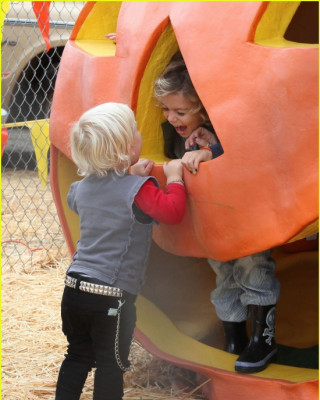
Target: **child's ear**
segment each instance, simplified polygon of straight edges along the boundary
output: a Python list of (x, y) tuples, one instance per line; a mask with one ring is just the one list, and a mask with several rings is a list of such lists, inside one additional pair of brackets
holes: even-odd
[(132, 144), (127, 144), (127, 154), (130, 156), (131, 160), (134, 156), (135, 155), (134, 148), (133, 144), (131, 143)]

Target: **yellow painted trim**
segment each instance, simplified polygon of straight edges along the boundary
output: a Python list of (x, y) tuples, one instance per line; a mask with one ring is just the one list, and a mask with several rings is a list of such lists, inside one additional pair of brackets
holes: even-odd
[(106, 38), (102, 40), (76, 40), (75, 42), (78, 47), (85, 52), (90, 55), (97, 57), (110, 57), (115, 56), (116, 48), (116, 47), (115, 43), (110, 40)]
[(142, 157), (148, 157), (152, 160), (158, 163), (162, 163), (168, 160), (164, 155), (164, 144), (163, 135), (161, 127), (161, 123), (165, 121), (162, 111), (156, 104), (153, 94), (153, 90), (154, 82), (157, 77), (164, 69), (169, 62), (171, 58), (179, 49), (177, 41), (171, 24), (169, 24), (160, 37), (153, 51), (145, 69), (140, 85), (139, 90), (136, 117), (138, 126), (143, 138)]
[(117, 22), (118, 17), (119, 13), (122, 3), (121, 1), (97, 1), (79, 30), (76, 39), (77, 41), (82, 40), (109, 40), (105, 38), (105, 34), (116, 32)]
[(69, 227), (71, 237), (75, 248), (78, 241), (80, 237), (80, 221), (78, 215), (69, 208), (67, 201), (67, 195), (70, 189), (70, 185), (74, 182), (82, 179), (77, 173), (77, 168), (75, 164), (67, 157), (59, 151), (58, 158), (57, 172), (58, 176), (58, 182), (60, 195), (63, 211)]
[(106, 38), (105, 35), (109, 33), (116, 33), (117, 21), (122, 2), (120, 1), (103, 1), (101, 2), (96, 2), (94, 6), (80, 28), (75, 41), (76, 45), (90, 55), (98, 57), (108, 57), (115, 56), (116, 48), (116, 44), (111, 40)]
[(319, 231), (319, 221), (318, 219), (306, 227), (300, 232), (288, 241), (288, 243), (294, 242), (295, 241), (300, 240), (318, 233)]
[(300, 47), (306, 48), (315, 47), (315, 44), (300, 43), (286, 40), (282, 37), (273, 37), (275, 38), (270, 38), (265, 40), (261, 40), (259, 41), (255, 40), (255, 43), (266, 47), (291, 48), (295, 48)]
[[(137, 306), (137, 328), (146, 335), (157, 348), (164, 352), (181, 360), (185, 360), (199, 365), (206, 366), (230, 372), (234, 372), (234, 362), (238, 356), (223, 351), (203, 344), (179, 331), (167, 316), (163, 313), (151, 302), (142, 296), (138, 296), (136, 304)], [(275, 380), (285, 380), (293, 383), (310, 381), (318, 379), (318, 370), (293, 367), (275, 364), (270, 364), (266, 370), (252, 375), (253, 376)]]
[(259, 23), (256, 30), (254, 42), (259, 44), (262, 42), (266, 45), (270, 40), (270, 43), (276, 41), (281, 42), (281, 38), (283, 39), (284, 34), (292, 19), (296, 11), (300, 4), (300, 2), (276, 1), (278, 2), (270, 2)]
[(272, 47), (285, 48), (295, 48), (300, 47), (307, 48), (316, 46), (315, 44), (301, 43), (286, 40), (284, 37), (286, 31), (290, 23), (300, 4), (300, 1), (271, 1), (258, 24), (255, 35), (254, 42), (259, 45)]

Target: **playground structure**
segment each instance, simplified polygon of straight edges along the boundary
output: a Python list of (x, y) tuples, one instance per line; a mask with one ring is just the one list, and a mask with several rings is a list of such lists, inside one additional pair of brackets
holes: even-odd
[[(216, 279), (205, 259), (229, 260), (273, 247), (278, 277), (282, 285), (282, 293), (278, 308), (277, 339), (279, 343), (299, 348), (313, 347), (318, 343), (317, 322), (317, 252), (312, 242), (308, 252), (304, 238), (317, 232), (318, 204), (318, 92), (318, 47), (312, 42), (313, 35), (299, 29), (295, 19), (312, 18), (314, 6), (306, 6), (299, 2), (182, 3), (114, 2), (88, 2), (80, 14), (63, 55), (56, 85), (50, 122), (51, 158), (51, 184), (64, 234), (71, 254), (79, 235), (79, 223), (76, 216), (67, 208), (66, 197), (71, 182), (80, 179), (70, 156), (69, 135), (70, 126), (86, 110), (100, 103), (111, 101), (127, 103), (134, 109), (143, 140), (142, 156), (154, 160), (156, 164), (152, 171), (163, 188), (165, 181), (161, 166), (165, 160), (160, 126), (163, 118), (152, 97), (154, 79), (161, 72), (178, 49), (182, 52), (193, 83), (209, 115), (224, 149), (224, 155), (201, 165), (197, 175), (184, 174), (189, 197), (186, 215), (180, 226), (160, 226), (155, 228), (146, 284), (137, 302), (138, 319), (136, 337), (149, 351), (177, 364), (195, 370), (201, 375), (211, 379), (206, 388), (209, 398), (219, 400), (235, 396), (239, 399), (269, 399), (271, 395), (279, 399), (314, 399), (318, 394), (317, 369), (275, 364), (253, 376), (240, 375), (233, 371), (235, 356), (222, 351), (221, 323), (216, 317), (208, 297)], [(116, 43), (104, 37), (109, 32), (117, 32)], [(296, 252), (301, 245), (303, 252)]]

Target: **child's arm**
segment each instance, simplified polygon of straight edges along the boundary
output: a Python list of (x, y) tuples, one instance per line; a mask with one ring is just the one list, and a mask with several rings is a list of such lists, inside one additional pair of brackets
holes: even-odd
[(177, 159), (169, 162), (165, 162), (163, 166), (164, 172), (167, 178), (167, 186), (171, 183), (177, 183), (184, 186), (183, 175), (183, 168), (182, 164), (181, 159)]
[(211, 160), (223, 154), (224, 151), (215, 134), (204, 127), (200, 127), (194, 130), (190, 136), (186, 141), (185, 146), (186, 150), (187, 150), (196, 143), (200, 148), (200, 150), (196, 150), (189, 152), (185, 153), (182, 159), (182, 163), (190, 172), (194, 174), (198, 171), (199, 163)]
[(210, 148), (206, 146), (206, 148), (185, 153), (182, 159), (182, 163), (190, 172), (191, 173), (196, 174), (198, 170), (199, 164), (201, 162), (209, 161), (212, 160), (212, 152)]
[(146, 214), (150, 216), (158, 222), (168, 224), (176, 224), (182, 221), (185, 213), (186, 203), (186, 191), (183, 180), (183, 170), (181, 160), (174, 160), (164, 165), (164, 171), (167, 178), (167, 189), (165, 193), (160, 189), (151, 181), (147, 181), (141, 188), (135, 198), (135, 205), (139, 208)]

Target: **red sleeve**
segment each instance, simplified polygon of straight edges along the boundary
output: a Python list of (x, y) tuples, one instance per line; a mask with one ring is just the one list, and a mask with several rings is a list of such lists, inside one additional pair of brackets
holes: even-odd
[(140, 189), (135, 198), (135, 205), (145, 213), (160, 223), (171, 224), (176, 224), (182, 221), (185, 213), (186, 203), (186, 190), (184, 186), (176, 183), (168, 184), (166, 194), (160, 189), (149, 179)]

